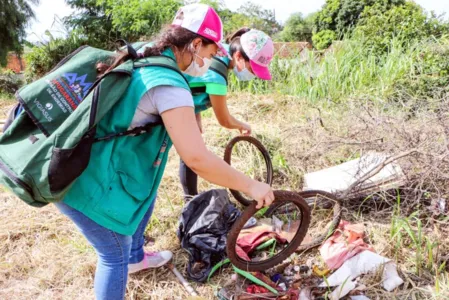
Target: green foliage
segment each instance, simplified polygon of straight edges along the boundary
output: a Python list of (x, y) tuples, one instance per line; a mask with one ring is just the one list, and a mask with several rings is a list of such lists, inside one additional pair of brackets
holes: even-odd
[[(226, 9), (226, 6), (223, 0), (200, 0), (199, 3), (202, 3), (211, 6), (216, 12), (221, 11)], [(185, 0), (186, 4), (197, 2), (195, 1), (186, 1)]]
[[(394, 88), (397, 92), (398, 98), (411, 97), (419, 99), (422, 105), (422, 100), (433, 99), (441, 99), (449, 94), (449, 39), (445, 38), (438, 40), (433, 40), (423, 43), (414, 63), (412, 72), (409, 76), (402, 78), (395, 84)], [(412, 109), (414, 109), (412, 104)]]
[(183, 3), (179, 0), (129, 0), (125, 1), (107, 0), (97, 0), (97, 4), (105, 7), (105, 13), (111, 18), (112, 22), (113, 28), (121, 33), (123, 37), (130, 41), (134, 41), (143, 36), (149, 37), (159, 32), (162, 26), (163, 25), (172, 21), (177, 10)]
[(315, 21), (316, 31), (319, 32), (323, 30), (335, 30), (337, 26), (336, 21), (338, 14), (341, 7), (341, 0), (326, 0), (326, 2), (322, 9), (315, 15)]
[(228, 14), (226, 17), (226, 21), (223, 19), (222, 14), (219, 13), (224, 23), (224, 34), (227, 35), (231, 35), (238, 30), (243, 27), (251, 27), (251, 21), (249, 17), (241, 13), (235, 13), (229, 10), (228, 9)]
[(27, 24), (34, 18), (34, 13), (29, 3), (33, 3), (37, 4), (40, 0), (33, 0), (29, 1), (21, 0), (0, 0), (0, 65), (6, 65), (6, 59), (9, 51), (14, 51), (20, 54), (23, 50), (22, 43), (26, 35), (25, 29)]
[(64, 18), (64, 24), (67, 26), (76, 30), (87, 38), (89, 45), (100, 48), (107, 49), (111, 49), (115, 41), (121, 36), (121, 33), (113, 28), (112, 20), (106, 13), (106, 4), (101, 5), (97, 4), (98, 0), (66, 0), (66, 2), (71, 8), (76, 9), (76, 13)]
[(282, 31), (280, 35), (280, 40), (285, 42), (300, 41), (305, 41), (312, 42), (313, 25), (314, 17), (313, 15), (306, 17), (305, 19), (301, 13), (293, 13), (286, 22)]
[(87, 38), (89, 44), (102, 48), (111, 48), (115, 40), (119, 37), (124, 38), (129, 41), (135, 41), (142, 37), (149, 38), (160, 31), (162, 25), (171, 22), (178, 8), (184, 4), (199, 2), (212, 6), (221, 17), (224, 25), (224, 34), (228, 35), (243, 27), (250, 27), (259, 29), (270, 35), (274, 35), (280, 31), (281, 27), (275, 19), (273, 11), (264, 9), (260, 6), (248, 1), (238, 9), (238, 13), (227, 9), (223, 0), (194, 0), (190, 1), (172, 0), (131, 0), (127, 1), (105, 0), (65, 0), (71, 7), (77, 9), (78, 13), (64, 19), (65, 24), (77, 30)]
[(25, 78), (28, 83), (41, 77), (49, 71), (66, 56), (78, 48), (82, 45), (87, 44), (87, 38), (81, 35), (76, 31), (72, 31), (70, 35), (66, 38), (54, 38), (47, 30), (46, 34), (50, 37), (50, 41), (46, 44), (41, 46), (37, 46), (31, 49), (31, 51), (25, 55), (26, 65)]
[(324, 30), (334, 30), (338, 36), (342, 36), (352, 31), (357, 24), (361, 14), (367, 7), (376, 6), (381, 10), (386, 11), (392, 7), (404, 4), (406, 0), (362, 0), (358, 1), (348, 0), (327, 0), (321, 11), (318, 12), (315, 18), (315, 23), (317, 32)]
[(261, 30), (262, 31), (271, 36), (277, 34), (281, 29), (280, 24), (275, 20), (275, 16), (273, 10), (263, 9), (261, 5), (258, 5), (248, 1), (237, 10), (244, 15), (249, 18), (249, 27)]
[(362, 15), (358, 26), (354, 32), (354, 35), (362, 40), (377, 53), (382, 54), (387, 50), (391, 40), (395, 37), (399, 37), (405, 43), (422, 40), (432, 36), (440, 36), (448, 30), (449, 26), (434, 15), (428, 16), (421, 7), (413, 2), (407, 2), (406, 4), (394, 7), (389, 10), (384, 12), (382, 7), (377, 5), (366, 8)]
[(335, 31), (329, 30), (323, 30), (313, 35), (312, 40), (314, 45), (316, 49), (321, 50), (328, 48), (332, 43), (333, 41), (337, 39), (337, 35)]
[[(271, 92), (296, 96), (308, 99), (312, 102), (322, 101), (341, 102), (349, 98), (358, 97), (372, 99), (388, 99), (395, 94), (395, 85), (398, 81), (411, 75), (416, 67), (416, 57), (418, 56), (420, 47), (416, 44), (404, 45), (397, 39), (392, 39), (389, 50), (382, 59), (374, 53), (370, 52), (368, 47), (356, 40), (345, 40), (331, 51), (324, 54), (320, 57), (318, 53), (306, 50), (305, 54), (300, 57), (286, 59), (275, 57), (270, 67), (274, 79), (270, 82), (253, 80), (251, 86), (238, 83), (230, 80), (230, 88), (235, 91), (243, 91), (264, 94)], [(404, 100), (408, 99), (404, 96)]]
[(21, 87), (23, 83), (19, 76), (17, 75), (12, 72), (3, 72), (0, 76), (0, 94), (5, 94), (9, 95), (13, 94)]
[[(327, 0), (321, 11), (317, 13), (314, 19), (316, 33), (314, 34), (320, 36), (315, 38), (320, 44), (320, 49), (328, 43), (328, 39), (331, 35), (330, 31), (333, 31), (337, 38), (341, 38), (346, 35), (352, 33), (358, 24), (362, 13), (369, 7), (376, 6), (379, 14), (395, 6), (404, 4), (406, 0), (362, 0), (358, 1), (348, 0)], [(326, 34), (321, 32), (326, 31)]]
[(244, 4), (235, 12), (228, 9), (223, 0), (202, 0), (198, 2), (207, 4), (211, 6), (216, 10), (223, 22), (225, 36), (233, 34), (236, 31), (243, 27), (255, 28), (263, 31), (271, 36), (276, 34), (281, 30), (281, 26), (275, 19), (274, 12), (270, 10), (264, 9), (260, 6), (249, 1)]

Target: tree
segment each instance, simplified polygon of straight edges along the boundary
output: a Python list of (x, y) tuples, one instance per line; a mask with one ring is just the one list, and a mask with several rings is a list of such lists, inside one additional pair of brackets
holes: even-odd
[(316, 49), (321, 50), (328, 48), (337, 37), (335, 31), (329, 30), (323, 30), (315, 34), (314, 34), (312, 38), (313, 44)]
[[(282, 28), (280, 24), (276, 21), (274, 11), (263, 9), (262, 6), (253, 3), (249, 1), (244, 4), (238, 9), (239, 12), (250, 19), (244, 21), (249, 24), (244, 25), (263, 31), (268, 35), (272, 36), (280, 32)], [(239, 19), (244, 20), (244, 17), (240, 16)]]
[(280, 40), (285, 42), (298, 41), (304, 41), (311, 42), (313, 33), (313, 20), (314, 16), (312, 14), (305, 19), (301, 13), (294, 13), (289, 17), (284, 26), (284, 28), (280, 34)]
[[(111, 48), (117, 38), (123, 38), (129, 41), (135, 41), (144, 36), (148, 38), (160, 31), (161, 27), (166, 23), (170, 23), (179, 7), (184, 3), (180, 0), (74, 0), (65, 0), (71, 7), (76, 9), (80, 12), (65, 19), (65, 23), (70, 26), (78, 29), (88, 37), (90, 44), (105, 48)], [(220, 2), (213, 0), (203, 0), (210, 2)]]
[(7, 54), (10, 51), (14, 51), (20, 55), (23, 51), (23, 47), (22, 45), (26, 34), (25, 30), (27, 25), (35, 16), (30, 3), (38, 4), (40, 0), (31, 0), (27, 1), (23, 0), (0, 0), (0, 65), (4, 66), (6, 64)]
[(226, 7), (224, 0), (189, 0), (184, 2), (187, 4), (194, 3), (201, 3), (206, 4), (214, 8), (222, 20), (223, 26), (224, 35), (227, 36), (233, 34), (234, 32), (242, 27), (247, 26), (247, 27), (251, 26), (251, 21), (249, 17), (241, 13), (237, 13), (232, 11)]
[(121, 33), (123, 37), (130, 41), (134, 41), (143, 36), (150, 37), (156, 33), (158, 33), (163, 25), (171, 22), (176, 12), (183, 3), (179, 0), (119, 0), (97, 0), (97, 5), (104, 5), (106, 14), (112, 21), (113, 28)]
[(449, 24), (437, 16), (433, 14), (428, 15), (419, 5), (413, 2), (407, 2), (403, 5), (394, 7), (382, 13), (383, 8), (376, 5), (371, 7), (367, 7), (362, 14), (358, 26), (354, 32), (354, 36), (361, 39), (375, 51), (380, 53), (387, 50), (393, 38), (397, 38), (404, 43), (409, 43), (416, 41), (423, 40), (432, 36), (439, 37), (449, 31)]
[(33, 81), (43, 76), (48, 72), (65, 57), (81, 46), (88, 43), (88, 41), (86, 37), (75, 30), (72, 30), (67, 37), (61, 38), (55, 38), (49, 31), (45, 32), (49, 39), (48, 41), (41, 45), (32, 47), (29, 52), (25, 54), (25, 59), (27, 63), (25, 73), (25, 78), (27, 82)]
[(361, 0), (357, 1), (351, 0), (327, 0), (321, 11), (316, 14), (315, 23), (317, 32), (324, 30), (332, 30), (339, 36), (343, 36), (344, 34), (351, 33), (356, 26), (360, 18), (360, 16), (364, 11), (366, 7), (377, 6), (380, 13), (386, 11), (395, 6), (403, 5), (406, 0)]
[(66, 0), (66, 2), (71, 8), (76, 9), (77, 13), (64, 18), (64, 24), (76, 30), (87, 37), (88, 43), (92, 46), (102, 48), (111, 48), (115, 40), (117, 40), (121, 35), (121, 33), (113, 28), (112, 20), (106, 13), (106, 4), (99, 5), (97, 0)]
[[(226, 10), (226, 6), (224, 2), (224, 0), (200, 0), (199, 3), (205, 4), (211, 6), (217, 13), (222, 11), (225, 10)], [(184, 1), (186, 5), (187, 4), (199, 2), (197, 1)]]
[(357, 1), (351, 0), (327, 0), (321, 11), (317, 13), (314, 19), (315, 31), (316, 36), (312, 39), (320, 42), (321, 47), (322, 46), (328, 43), (330, 37), (334, 37), (338, 39), (342, 38), (343, 36), (351, 34), (356, 27), (360, 19), (361, 15), (367, 7), (375, 6), (378, 7), (378, 12), (381, 14), (393, 7), (404, 4), (407, 0), (361, 0)]

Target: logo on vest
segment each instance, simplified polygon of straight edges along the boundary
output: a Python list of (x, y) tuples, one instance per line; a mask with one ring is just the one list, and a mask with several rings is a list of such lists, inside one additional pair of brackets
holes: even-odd
[(47, 110), (51, 110), (53, 107), (54, 106), (50, 103), (47, 103), (45, 106)]
[(77, 73), (65, 73), (63, 76), (67, 79), (70, 89), (80, 97), (81, 99), (85, 97), (89, 89), (92, 85), (92, 83), (90, 82), (86, 82), (87, 74), (80, 76), (79, 77)]
[(52, 118), (45, 109), (43, 105), (36, 99), (35, 98), (33, 102), (36, 106), (41, 112), (44, 117), (48, 122), (52, 122), (53, 120)]

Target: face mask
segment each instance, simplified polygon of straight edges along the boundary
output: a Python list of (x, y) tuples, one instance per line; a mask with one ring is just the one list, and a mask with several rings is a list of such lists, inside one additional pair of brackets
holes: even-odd
[(249, 81), (255, 78), (256, 76), (252, 73), (245, 67), (242, 71), (238, 71), (237, 67), (235, 65), (234, 70), (234, 72), (239, 81)]
[(212, 63), (212, 59), (206, 58), (202, 58), (198, 55), (195, 53), (194, 55), (199, 58), (203, 61), (203, 65), (201, 68), (194, 58), (192, 62), (187, 69), (183, 72), (193, 77), (200, 77), (204, 75), (208, 70), (210, 66)]

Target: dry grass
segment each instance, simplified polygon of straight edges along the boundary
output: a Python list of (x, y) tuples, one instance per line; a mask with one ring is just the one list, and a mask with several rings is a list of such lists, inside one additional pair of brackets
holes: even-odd
[[(375, 275), (363, 278), (371, 299), (447, 299), (449, 295), (449, 281), (445, 267), (440, 267), (449, 246), (446, 220), (440, 216), (433, 219), (428, 210), (430, 200), (447, 195), (445, 187), (431, 188), (432, 184), (436, 186), (442, 177), (437, 177), (435, 168), (428, 169), (424, 163), (432, 159), (424, 153), (429, 152), (428, 138), (433, 140), (435, 153), (444, 153), (445, 141), (443, 131), (438, 125), (433, 115), (418, 112), (416, 117), (408, 119), (406, 113), (398, 110), (387, 110), (381, 107), (355, 101), (348, 105), (317, 107), (299, 99), (290, 97), (271, 96), (257, 97), (248, 95), (233, 98), (229, 105), (237, 117), (250, 122), (256, 136), (266, 145), (272, 156), (276, 175), (275, 188), (298, 190), (302, 188), (302, 177), (304, 173), (337, 164), (357, 157), (369, 150), (380, 150), (393, 153), (419, 146), (422, 153), (400, 161), (413, 183), (422, 183), (417, 191), (415, 186), (400, 192), (399, 196), (390, 192), (361, 201), (346, 202), (343, 219), (365, 223), (369, 243), (373, 245), (377, 253), (397, 260), (400, 272), (406, 283), (393, 293), (383, 292)], [(41, 209), (31, 208), (3, 192), (0, 199), (0, 299), (93, 299), (92, 290), (96, 259), (93, 251), (73, 225), (51, 205)], [(152, 250), (169, 249), (175, 253), (174, 264), (183, 273), (187, 262), (187, 254), (180, 249), (176, 235), (177, 221), (183, 205), (182, 194), (177, 173), (179, 159), (173, 150), (159, 194), (155, 211), (147, 232), (156, 242), (147, 247)], [(128, 299), (186, 299), (188, 295), (172, 274), (166, 268), (141, 273), (130, 278), (127, 295)], [(210, 113), (205, 113), (203, 121), (206, 141), (210, 149), (221, 156), (225, 145), (235, 133), (221, 128)], [(418, 245), (407, 235), (407, 231), (398, 227), (398, 235), (392, 236), (392, 226), (417, 210), (424, 223), (420, 228), (415, 220), (410, 219), (410, 229), (414, 232), (420, 232), (431, 242), (438, 245), (422, 256), (422, 261), (416, 260), (417, 253), (425, 244)], [(199, 285), (193, 284), (202, 297), (212, 299), (217, 288), (224, 285), (230, 277), (231, 272), (227, 268), (209, 284)], [(318, 250), (313, 250), (299, 258), (302, 262), (312, 257), (318, 264), (320, 260)], [(211, 189), (212, 185), (200, 180), (200, 190)], [(429, 174), (429, 179), (423, 182), (415, 180), (423, 174)], [(439, 171), (446, 171), (447, 165), (440, 164)], [(431, 197), (415, 198), (425, 192)]]

